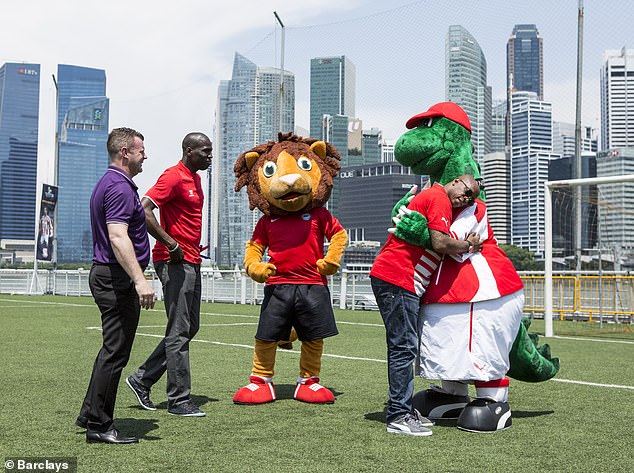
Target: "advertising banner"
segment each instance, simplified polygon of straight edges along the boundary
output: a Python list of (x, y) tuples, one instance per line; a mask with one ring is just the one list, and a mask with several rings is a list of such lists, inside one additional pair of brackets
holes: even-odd
[(43, 184), (37, 240), (37, 250), (36, 255), (38, 260), (51, 261), (52, 257), (55, 231), (54, 230), (54, 213), (58, 195), (58, 188), (55, 186)]

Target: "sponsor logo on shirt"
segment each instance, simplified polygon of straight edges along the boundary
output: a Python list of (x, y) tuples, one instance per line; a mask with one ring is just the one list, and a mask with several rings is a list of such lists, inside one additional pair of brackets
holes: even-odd
[(311, 215), (308, 213), (304, 213), (306, 214), (302, 214), (301, 218), (306, 221), (310, 220), (311, 219)]

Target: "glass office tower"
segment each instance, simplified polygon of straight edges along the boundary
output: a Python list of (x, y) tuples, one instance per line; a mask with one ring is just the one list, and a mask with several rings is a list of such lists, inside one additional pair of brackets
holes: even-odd
[(539, 257), (543, 257), (544, 247), (545, 217), (544, 210), (544, 184), (548, 179), (548, 169), (550, 160), (562, 157), (558, 154), (553, 153), (552, 104), (538, 99), (534, 92), (515, 92), (511, 97), (511, 184), (511, 243), (534, 252)]
[(603, 65), (601, 71), (601, 150), (605, 151), (615, 148), (634, 148), (634, 49), (626, 49), (625, 47), (620, 50), (606, 50), (603, 55)]
[(214, 192), (212, 206), (216, 205), (210, 217), (212, 235), (211, 244), (215, 249), (214, 259), (217, 264), (225, 266), (242, 266), (245, 244), (251, 237), (254, 226), (261, 214), (258, 210), (250, 211), (248, 199), (244, 187), (238, 194), (234, 190), (236, 179), (233, 171), (235, 162), (239, 155), (258, 144), (277, 139), (279, 130), (286, 133), (294, 130), (295, 96), (294, 74), (284, 70), (284, 91), (282, 105), (282, 117), (280, 130), (280, 97), (281, 69), (259, 66), (236, 52), (234, 59), (232, 79), (220, 81), (216, 112), (216, 125), (214, 151), (215, 158), (212, 162), (212, 188)]
[(0, 69), (0, 240), (35, 240), (36, 195), (38, 131), (39, 110), (40, 64), (6, 63)]
[(535, 24), (516, 24), (507, 43), (507, 90), (512, 92), (517, 91), (527, 91), (536, 93), (539, 100), (543, 100), (543, 41), (539, 34)]
[[(322, 132), (324, 126), (322, 122), (324, 115), (334, 116), (343, 115), (352, 118), (356, 117), (355, 112), (355, 65), (345, 56), (338, 56), (334, 57), (323, 57), (311, 59), (310, 70), (310, 136), (319, 139), (323, 139)], [(337, 148), (340, 153), (348, 151)]]
[(468, 115), (472, 129), (471, 141), (474, 148), (473, 154), (476, 160), (481, 161), (485, 154), (492, 152), (492, 92), (491, 87), (487, 85), (487, 65), (485, 56), (476, 40), (466, 29), (459, 25), (453, 25), (449, 27), (446, 42), (446, 71), (445, 75), (447, 100), (454, 102), (461, 106)]
[(57, 261), (61, 263), (82, 262), (90, 262), (93, 255), (89, 205), (91, 193), (96, 183), (106, 170), (109, 164), (109, 159), (106, 147), (108, 132), (109, 100), (106, 96), (106, 76), (104, 70), (68, 65), (59, 65), (57, 77), (58, 89), (57, 119), (58, 133), (58, 159), (57, 176), (58, 188), (57, 221)]

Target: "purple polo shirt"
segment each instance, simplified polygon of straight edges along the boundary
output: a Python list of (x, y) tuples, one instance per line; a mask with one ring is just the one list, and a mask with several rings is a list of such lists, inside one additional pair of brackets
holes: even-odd
[(91, 196), (90, 206), (93, 241), (93, 259), (94, 263), (113, 264), (118, 264), (109, 240), (107, 224), (112, 223), (120, 223), (128, 226), (128, 234), (133, 245), (137, 259), (142, 269), (146, 268), (150, 259), (150, 247), (145, 218), (145, 214), (137, 192), (137, 187), (130, 177), (122, 170), (114, 166), (110, 166), (96, 185)]

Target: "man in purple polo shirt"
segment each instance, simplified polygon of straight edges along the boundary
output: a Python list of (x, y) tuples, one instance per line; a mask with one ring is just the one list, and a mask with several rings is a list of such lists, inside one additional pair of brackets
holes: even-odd
[(132, 178), (142, 171), (142, 164), (146, 158), (143, 134), (129, 128), (116, 128), (108, 135), (107, 148), (110, 159), (110, 166), (93, 190), (90, 205), (94, 255), (89, 280), (91, 292), (101, 313), (103, 344), (95, 360), (88, 389), (76, 425), (86, 429), (86, 439), (88, 443), (126, 444), (139, 442), (137, 438), (124, 436), (112, 424), (117, 390), (123, 369), (128, 362), (140, 314), (140, 307), (151, 309), (154, 305), (157, 296), (143, 275), (150, 258), (150, 248), (145, 219), (145, 214)]

